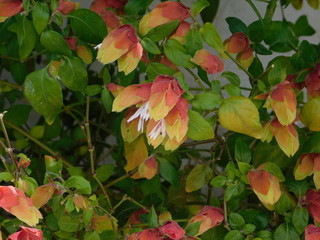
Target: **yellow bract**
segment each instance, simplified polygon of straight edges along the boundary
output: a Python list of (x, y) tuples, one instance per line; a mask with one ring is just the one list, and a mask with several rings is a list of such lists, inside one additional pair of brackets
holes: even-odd
[(303, 124), (311, 130), (314, 131), (320, 131), (320, 96), (319, 96), (315, 98), (313, 98), (309, 97), (309, 99), (307, 103), (303, 106), (301, 111), (300, 118)]

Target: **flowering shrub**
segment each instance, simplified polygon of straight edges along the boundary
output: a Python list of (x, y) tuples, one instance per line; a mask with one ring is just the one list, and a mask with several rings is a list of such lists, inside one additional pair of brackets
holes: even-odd
[[(320, 240), (320, 134), (320, 46), (303, 39), (316, 33), (304, 15), (295, 22), (286, 21), (285, 14), (288, 6), (300, 9), (304, 3), (318, 10), (320, 1), (276, 0), (259, 1), (265, 3), (265, 16), (261, 16), (254, 0), (243, 1), (243, 8), (253, 9), (255, 21), (248, 23), (231, 16), (226, 19), (230, 31), (228, 39), (222, 39), (212, 22), (220, 3), (216, 0), (196, 0), (188, 6), (182, 1), (122, 0), (93, 0), (89, 9), (82, 8), (79, 3), (68, 0), (0, 0), (0, 126), (2, 133), (0, 137), (0, 239), (17, 240), (70, 239), (97, 240), (101, 239), (154, 240), (279, 240)], [(281, 9), (283, 21), (275, 20), (274, 12)], [(233, 72), (226, 70), (231, 64), (239, 68)], [(270, 63), (263, 60), (269, 55)]]

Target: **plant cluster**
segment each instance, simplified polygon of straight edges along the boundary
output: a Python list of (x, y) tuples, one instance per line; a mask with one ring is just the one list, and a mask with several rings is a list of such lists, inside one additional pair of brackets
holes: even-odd
[[(226, 18), (230, 32), (229, 39), (222, 39), (212, 22), (219, 7), (219, 0), (197, 0), (189, 7), (182, 1), (124, 0), (93, 0), (89, 9), (81, 8), (79, 4), (69, 0), (0, 0), (0, 73), (9, 79), (0, 79), (0, 125), (2, 134), (0, 140), (0, 239), (16, 240), (69, 239), (97, 240), (101, 239), (154, 240), (281, 240), (320, 240), (320, 136), (320, 47), (302, 38), (316, 34), (305, 15), (299, 17), (296, 22), (289, 22), (285, 15), (287, 6), (296, 8), (298, 14), (302, 4), (308, 4), (317, 11), (320, 0), (258, 0), (266, 5), (263, 15), (256, 7), (257, 0), (243, 0), (243, 6), (251, 10), (257, 20), (248, 24), (232, 16)], [(237, 65), (238, 72), (224, 71), (225, 63)], [(276, 9), (281, 9), (282, 20), (273, 20)], [(261, 61), (267, 54), (274, 58), (267, 64)]]

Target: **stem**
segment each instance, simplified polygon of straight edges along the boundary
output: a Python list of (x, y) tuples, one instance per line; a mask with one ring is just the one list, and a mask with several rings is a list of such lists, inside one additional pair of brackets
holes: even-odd
[(89, 120), (90, 102), (90, 97), (88, 96), (87, 95), (86, 108), (85, 123), (84, 123), (86, 131), (87, 136), (88, 150), (90, 155), (90, 159), (91, 173), (94, 177), (95, 174), (94, 159), (94, 146), (92, 144), (90, 129)]
[(239, 62), (235, 60), (229, 52), (225, 51), (224, 52), (233, 62), (247, 74), (250, 80), (250, 83), (253, 79), (254, 81), (254, 77), (248, 72), (248, 70), (243, 67)]
[(198, 145), (203, 144), (215, 142), (218, 140), (216, 139), (208, 139), (210, 140), (206, 140), (191, 142), (182, 144), (181, 147), (186, 147)]
[(225, 228), (229, 230), (230, 232), (231, 230), (228, 223), (228, 219), (227, 206), (227, 202), (225, 196), (224, 197), (224, 216)]
[(8, 82), (1, 80), (0, 79), (0, 84), (8, 86), (12, 88), (19, 89), (17, 90), (22, 91), (23, 90), (23, 86), (22, 86)]
[(96, 175), (95, 173), (93, 176), (94, 178), (98, 183), (102, 191), (109, 206), (109, 209), (113, 210), (111, 201), (110, 200), (109, 196), (105, 189), (103, 185)]
[(197, 83), (203, 91), (207, 91), (207, 90), (201, 82), (198, 76), (193, 73), (192, 70), (191, 70), (188, 68), (185, 69), (193, 76), (193, 77)]
[(6, 56), (0, 55), (0, 58), (11, 60), (15, 61), (22, 62), (20, 59), (8, 56)]
[(258, 17), (262, 24), (263, 26), (264, 24), (262, 17), (260, 13), (256, 7), (251, 0), (246, 0), (252, 8)]
[(275, 10), (277, 6), (277, 4), (276, 0), (271, 0), (268, 5), (267, 8), (264, 18), (264, 19), (268, 20), (272, 20), (272, 19), (274, 15)]
[(135, 174), (138, 170), (138, 168), (133, 169), (135, 170), (129, 171), (126, 175), (120, 176), (122, 177), (117, 178), (111, 182), (106, 185), (105, 184), (105, 188), (108, 188), (125, 179), (130, 177)]
[(30, 135), (24, 130), (17, 126), (6, 120), (4, 120), (5, 124), (17, 131), (23, 135), (49, 153), (54, 157), (62, 160), (65, 166), (68, 167), (73, 167), (71, 163), (70, 163), (66, 160), (62, 158), (60, 154), (56, 152), (52, 149)]

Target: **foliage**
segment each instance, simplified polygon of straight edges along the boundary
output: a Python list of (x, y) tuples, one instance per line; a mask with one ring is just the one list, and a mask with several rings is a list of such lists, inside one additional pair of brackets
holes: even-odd
[[(247, 25), (240, 19), (231, 16), (226, 19), (230, 32), (229, 39), (222, 39), (212, 22), (219, 9), (219, 0), (195, 0), (191, 6), (185, 6), (182, 1), (165, 1), (155, 3), (151, 0), (94, 0), (89, 9), (81, 8), (78, 3), (67, 0), (2, 0), (0, 4), (0, 109), (1, 136), (0, 141), (0, 239), (83, 239), (87, 240), (112, 239), (185, 239), (220, 240), (319, 239), (320, 205), (320, 137), (320, 63), (320, 47), (304, 39), (317, 33), (309, 24), (307, 16), (300, 16), (296, 22), (288, 22), (285, 17), (286, 8), (291, 5), (298, 10), (304, 4), (302, 0), (264, 0), (266, 12), (262, 18), (253, 0), (243, 0), (243, 7), (252, 8), (257, 20)], [(225, 63), (238, 65), (238, 72), (224, 70)], [(281, 8), (283, 20), (274, 20), (274, 12)], [(313, 9), (319, 9), (319, 0), (307, 0)], [(268, 64), (261, 61), (266, 54), (271, 60)]]

